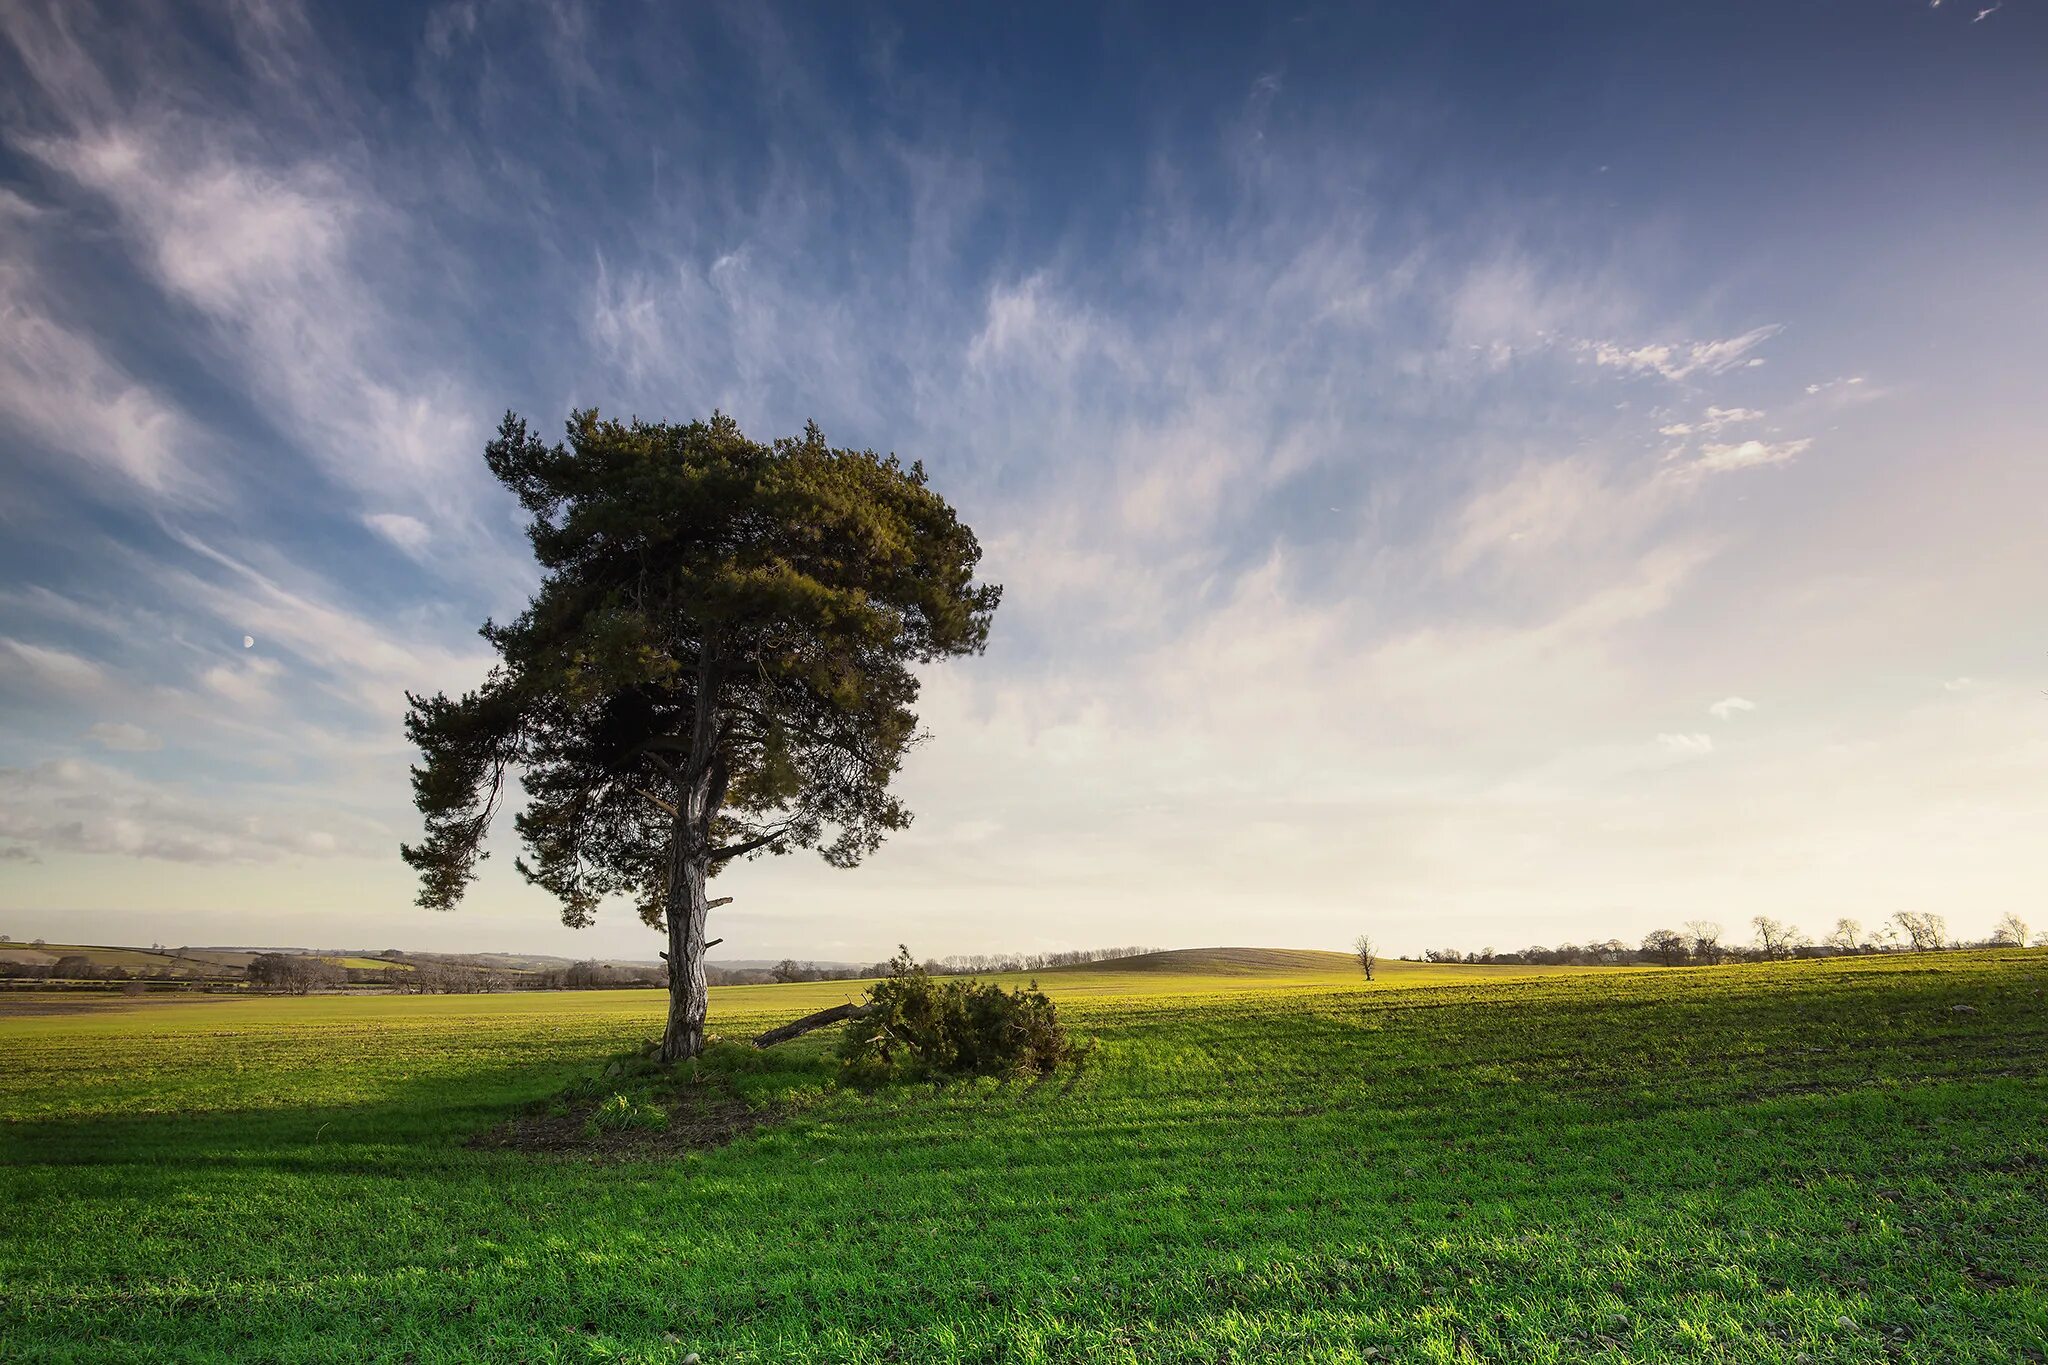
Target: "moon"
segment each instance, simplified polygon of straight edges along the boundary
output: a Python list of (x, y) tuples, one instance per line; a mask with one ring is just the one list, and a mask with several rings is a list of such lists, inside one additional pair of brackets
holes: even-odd
[(253, 637), (245, 634), (242, 638), (242, 644), (245, 649), (253, 648), (255, 641)]

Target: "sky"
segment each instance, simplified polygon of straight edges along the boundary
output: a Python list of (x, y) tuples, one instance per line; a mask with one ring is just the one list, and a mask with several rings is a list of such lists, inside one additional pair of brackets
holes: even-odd
[(490, 663), (476, 626), (515, 614), (536, 583), (516, 505), (483, 468), (482, 444), (508, 409), (550, 432), (575, 408), (682, 421), (723, 409), (764, 440), (818, 422), (831, 442), (918, 458), (980, 536), (1004, 596), (987, 655), (929, 670), (920, 712), (931, 734), (899, 780), (918, 821), (852, 872), (803, 854), (739, 864), (718, 880), (720, 956), (837, 959), (1141, 943), (1496, 948), (1623, 937), (1708, 917), (1740, 939), (1757, 913), (1805, 927), (1933, 909), (1971, 936), (2008, 911), (2048, 922), (2048, 254), (2048, 11), (2029, 0), (1805, 0), (1116, 7), (224, 3), (195, 5), (0, 4), (0, 928), (53, 941), (282, 944), (651, 957), (655, 939), (623, 905), (578, 932), (513, 871), (510, 827), (461, 910), (415, 908), (404, 693), (473, 686)]

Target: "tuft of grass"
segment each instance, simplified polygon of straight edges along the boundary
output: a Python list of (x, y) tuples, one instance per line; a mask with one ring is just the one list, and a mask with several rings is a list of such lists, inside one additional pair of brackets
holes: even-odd
[[(826, 1033), (766, 1052), (721, 1043), (695, 1068), (655, 1075), (630, 1055), (661, 1017), (655, 993), (211, 1000), (0, 1021), (0, 1360), (722, 1361), (1762, 1361), (2040, 1362), (2048, 1349), (2048, 953), (2004, 951), (1697, 969), (1473, 975), (1421, 973), (1404, 984), (1145, 973), (1043, 973), (1064, 1021), (1098, 1045), (1082, 1074), (850, 1091), (835, 1087)], [(688, 1149), (632, 1140), (601, 1162), (473, 1142), (578, 1082), (578, 1105), (670, 1103), (672, 1125), (694, 1095), (779, 1107), (783, 1120)], [(849, 983), (714, 991), (713, 1025), (732, 1039), (833, 1002)]]
[(666, 1129), (669, 1122), (668, 1111), (659, 1104), (647, 1099), (637, 1099), (622, 1093), (615, 1093), (594, 1105), (587, 1123), (593, 1133)]

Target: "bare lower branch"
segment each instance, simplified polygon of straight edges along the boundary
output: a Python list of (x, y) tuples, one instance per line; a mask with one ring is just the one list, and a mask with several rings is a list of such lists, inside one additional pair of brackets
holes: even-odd
[(766, 1031), (752, 1040), (756, 1048), (766, 1048), (844, 1020), (862, 1018), (874, 1012), (878, 1007), (874, 1005), (859, 1005), (847, 1003), (805, 1016), (788, 1024)]
[(677, 807), (672, 803), (644, 789), (635, 789), (636, 793), (673, 817), (678, 814)]

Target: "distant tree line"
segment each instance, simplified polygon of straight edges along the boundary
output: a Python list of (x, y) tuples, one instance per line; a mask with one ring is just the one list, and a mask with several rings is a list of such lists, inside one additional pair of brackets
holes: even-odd
[[(0, 960), (0, 980), (115, 984), (139, 991), (149, 986), (209, 989), (242, 988), (287, 994), (367, 988), (405, 994), (478, 994), (534, 990), (650, 989), (667, 984), (661, 965), (584, 960), (559, 967), (516, 967), (492, 955), (413, 954), (390, 948), (365, 959), (352, 952), (257, 952), (242, 970), (177, 951), (171, 964), (141, 968), (97, 963), (84, 953), (67, 953), (49, 962)], [(2035, 932), (2017, 913), (2006, 913), (1985, 940), (1959, 941), (1939, 913), (1901, 910), (1870, 929), (1846, 916), (1818, 939), (1770, 915), (1753, 916), (1747, 942), (1733, 942), (1718, 922), (1697, 919), (1652, 931), (1633, 944), (1615, 938), (1507, 951), (1436, 948), (1402, 958), (1438, 963), (1599, 966), (1650, 965), (1671, 967), (1976, 947), (2048, 946), (2048, 932)], [(1019, 974), (1088, 964), (1160, 951), (1140, 945), (1030, 953), (954, 954), (913, 965), (929, 976)], [(705, 966), (709, 985), (740, 985), (886, 978), (893, 963), (831, 964), (786, 958), (768, 967)], [(1369, 981), (1379, 953), (1372, 938), (1360, 935), (1353, 953)], [(43, 951), (43, 940), (23, 945), (0, 936), (0, 943)]]
[[(1076, 966), (1159, 951), (1150, 947), (1124, 946), (1029, 953), (954, 954), (910, 965), (930, 976), (1016, 974)], [(724, 968), (707, 965), (707, 977), (713, 985), (763, 984), (839, 980), (881, 979), (890, 976), (896, 964), (889, 960), (868, 964), (823, 964), (786, 958), (767, 968)]]
[(1747, 943), (1731, 942), (1718, 921), (1687, 920), (1680, 929), (1658, 928), (1633, 945), (1618, 939), (1549, 947), (1538, 945), (1503, 953), (1488, 947), (1472, 953), (1453, 948), (1427, 949), (1416, 959), (1429, 962), (1516, 965), (1703, 965), (1970, 947), (2048, 946), (2048, 933), (2031, 933), (2028, 924), (2013, 912), (2003, 916), (1988, 939), (1972, 943), (1953, 939), (1942, 914), (1901, 910), (1868, 931), (1856, 918), (1840, 917), (1831, 930), (1817, 940), (1797, 927), (1765, 914), (1751, 919), (1751, 937)]

